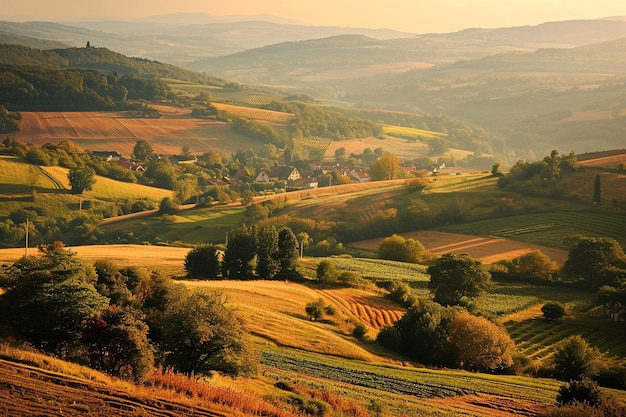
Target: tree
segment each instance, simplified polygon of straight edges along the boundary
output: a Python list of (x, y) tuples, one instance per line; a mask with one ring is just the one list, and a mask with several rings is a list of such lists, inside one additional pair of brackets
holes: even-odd
[(601, 355), (597, 348), (589, 346), (585, 339), (578, 335), (574, 335), (565, 339), (557, 345), (556, 350), (552, 358), (552, 362), (557, 378), (564, 380), (572, 380), (579, 379), (586, 376), (590, 376), (594, 374), (598, 368)]
[(94, 315), (99, 308), (108, 305), (109, 300), (98, 293), (93, 285), (96, 277), (93, 267), (75, 258), (74, 253), (67, 250), (60, 244), (40, 248), (41, 256), (23, 258), (12, 265), (3, 280), (2, 285), (5, 292), (0, 297), (0, 320), (4, 326), (10, 329), (13, 335), (32, 344), (37, 348), (64, 357), (74, 352), (80, 344), (83, 322)]
[(601, 201), (601, 182), (600, 175), (596, 175), (594, 184), (593, 203), (598, 205)]
[(371, 165), (370, 170), (370, 175), (373, 180), (390, 180), (395, 178), (399, 175), (400, 171), (400, 164), (399, 160), (396, 156), (392, 155), (384, 155), (379, 158)]
[(230, 231), (227, 237), (227, 242), (222, 265), (224, 277), (232, 279), (250, 279), (254, 278), (252, 262), (256, 255), (257, 246), (256, 229), (242, 224), (241, 226)]
[(611, 267), (626, 268), (626, 257), (622, 248), (618, 242), (612, 238), (596, 238), (586, 237), (578, 240), (577, 244), (570, 249), (567, 259), (563, 266), (562, 270), (565, 275), (575, 279), (583, 279), (587, 282), (590, 289), (595, 291), (601, 286), (607, 284), (599, 278), (602, 278), (601, 271), (606, 268)]
[(557, 302), (547, 302), (542, 306), (541, 310), (545, 319), (550, 320), (557, 320), (563, 317), (565, 313), (565, 309), (563, 305)]
[(384, 239), (379, 245), (377, 250), (379, 258), (404, 262), (419, 263), (423, 262), (427, 257), (426, 251), (424, 247), (420, 242), (413, 239), (407, 239), (394, 233), (393, 235)]
[(402, 341), (400, 351), (428, 364), (446, 366), (452, 365), (449, 338), (447, 331), (447, 326), (454, 316), (461, 311), (459, 307), (444, 307), (431, 301), (421, 299), (411, 307), (410, 307), (402, 318), (394, 325), (401, 337)]
[(133, 152), (132, 154), (135, 159), (141, 162), (145, 162), (149, 160), (153, 155), (153, 150), (152, 146), (148, 141), (144, 140), (138, 140), (135, 144), (133, 148)]
[(465, 298), (473, 298), (482, 294), (485, 290), (489, 288), (491, 276), (489, 272), (485, 270), (480, 262), (465, 254), (460, 255), (452, 253), (450, 254), (445, 254), (433, 265), (428, 268), (427, 272), (431, 277), (429, 284), (429, 289), (434, 296), (434, 300), (443, 305), (452, 306), (461, 304)]
[(325, 284), (334, 283), (337, 279), (337, 271), (334, 262), (327, 260), (321, 260), (317, 267), (316, 272), (317, 279), (321, 282)]
[(88, 167), (78, 167), (76, 168), (72, 168), (68, 173), (68, 178), (71, 188), (72, 194), (81, 194), (85, 191), (91, 190), (96, 181), (95, 176), (95, 171)]
[(130, 308), (120, 309), (112, 305), (99, 315), (86, 320), (82, 335), (82, 341), (87, 349), (87, 354), (92, 368), (101, 370), (117, 377), (142, 381), (153, 368), (154, 362), (153, 349), (148, 339), (148, 326), (141, 319), (141, 313), (137, 310)]
[(179, 209), (178, 205), (174, 202), (172, 198), (168, 197), (164, 197), (161, 201), (159, 205), (159, 208), (158, 213), (162, 215), (172, 215), (178, 213)]
[(527, 276), (548, 280), (557, 269), (557, 264), (539, 250), (534, 250), (523, 255), (513, 260), (514, 270), (516, 273)]
[(274, 225), (267, 225), (260, 227), (257, 236), (257, 256), (256, 275), (262, 279), (273, 279), (277, 273), (279, 268), (279, 265), (277, 257), (278, 249), (278, 232)]
[(453, 317), (447, 328), (451, 349), (454, 353), (457, 366), (470, 370), (486, 370), (490, 371), (507, 368), (513, 364), (512, 353), (515, 345), (505, 329), (496, 325), (485, 318), (474, 316), (466, 312), (462, 312)]
[(248, 336), (241, 320), (227, 305), (227, 299), (219, 292), (203, 292), (197, 291), (177, 298), (167, 305), (162, 324), (163, 338), (161, 344), (165, 364), (186, 375), (207, 375), (212, 371), (219, 371), (234, 375), (246, 374), (253, 370), (254, 358)]
[(499, 171), (500, 167), (500, 163), (498, 162), (497, 162), (492, 165), (491, 174), (491, 175), (495, 177), (500, 177), (504, 175)]
[(189, 277), (204, 278), (217, 278), (219, 275), (221, 266), (219, 259), (219, 248), (213, 244), (200, 244), (186, 254), (184, 263), (184, 267)]
[(301, 274), (297, 270), (299, 263), (299, 244), (294, 234), (291, 229), (284, 227), (278, 234), (278, 243), (276, 256), (278, 263), (278, 269), (276, 274), (276, 278), (283, 279), (297, 279), (301, 278)]

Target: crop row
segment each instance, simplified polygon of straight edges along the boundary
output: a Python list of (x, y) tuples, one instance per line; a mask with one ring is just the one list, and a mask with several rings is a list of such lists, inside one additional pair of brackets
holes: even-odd
[(473, 390), (447, 386), (434, 383), (425, 383), (400, 377), (396, 377), (373, 372), (346, 368), (331, 365), (269, 352), (263, 352), (261, 362), (265, 366), (287, 371), (292, 371), (312, 376), (393, 393), (414, 396), (422, 398), (441, 398), (462, 395), (476, 394)]
[(565, 238), (577, 235), (590, 236), (606, 236), (613, 237), (623, 243), (626, 239), (625, 230), (623, 226), (625, 219), (624, 215), (604, 213), (603, 214), (578, 212), (573, 213), (565, 212), (559, 213), (535, 213), (477, 222), (462, 225), (447, 227), (446, 231), (483, 236), (495, 236), (508, 237), (534, 244), (540, 244), (557, 247), (563, 247)]
[(304, 148), (314, 150), (326, 150), (330, 145), (332, 141), (331, 139), (317, 136), (310, 136), (312, 137), (301, 138), (300, 142)]
[(356, 272), (365, 278), (373, 280), (393, 280), (416, 281), (428, 281), (429, 277), (426, 273), (426, 267), (422, 265), (382, 260), (362, 258), (347, 259), (343, 258), (331, 258), (338, 269)]

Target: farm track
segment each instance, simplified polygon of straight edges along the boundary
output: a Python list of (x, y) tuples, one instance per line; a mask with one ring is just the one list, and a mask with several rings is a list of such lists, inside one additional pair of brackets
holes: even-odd
[(29, 415), (43, 417), (62, 416), (109, 416), (113, 415), (121, 417), (141, 416), (162, 417), (188, 416), (209, 417), (225, 417), (225, 414), (189, 406), (164, 399), (134, 396), (123, 390), (90, 381), (68, 376), (26, 365), (0, 359), (0, 414), (7, 416), (25, 416)]

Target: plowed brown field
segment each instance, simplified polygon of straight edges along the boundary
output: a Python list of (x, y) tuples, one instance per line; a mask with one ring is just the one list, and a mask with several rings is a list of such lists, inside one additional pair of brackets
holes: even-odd
[[(534, 250), (539, 250), (555, 261), (561, 264), (567, 259), (567, 252), (561, 250), (504, 239), (475, 236), (434, 231), (414, 231), (400, 234), (405, 238), (412, 238), (422, 243), (428, 252), (438, 255), (452, 252), (465, 253), (487, 264), (491, 264), (500, 260), (510, 260)], [(375, 250), (384, 238), (377, 238), (349, 243), (350, 247)]]
[(163, 113), (162, 118), (130, 118), (123, 112), (23, 112), (21, 130), (15, 134), (15, 138), (21, 142), (42, 145), (48, 143), (57, 143), (64, 140), (70, 140), (83, 150), (92, 150), (119, 151), (124, 157), (129, 157), (136, 142), (141, 139), (149, 141), (156, 153), (178, 154), (183, 146), (188, 146), (191, 152), (200, 153), (211, 151), (226, 153), (233, 153), (240, 149), (252, 148), (260, 146), (258, 142), (233, 131), (228, 123), (214, 120), (204, 120), (191, 118), (182, 113), (173, 111)]

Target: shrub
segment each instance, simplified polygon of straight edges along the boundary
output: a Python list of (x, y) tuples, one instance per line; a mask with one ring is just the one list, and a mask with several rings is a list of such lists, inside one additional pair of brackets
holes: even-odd
[(396, 327), (391, 326), (382, 329), (378, 334), (376, 338), (377, 343), (386, 348), (394, 351), (398, 351), (401, 349), (403, 342), (402, 336), (399, 331)]
[(354, 328), (352, 332), (352, 335), (358, 339), (362, 339), (365, 335), (367, 333), (367, 329), (365, 325), (363, 323), (359, 322), (357, 323), (356, 323)]
[(321, 297), (317, 300), (309, 303), (305, 305), (305, 311), (309, 320), (315, 321), (319, 321), (323, 318), (324, 314), (324, 301)]
[(584, 379), (570, 381), (570, 382), (561, 386), (556, 399), (558, 404), (561, 405), (575, 404), (577, 403), (586, 404), (593, 407), (597, 406), (602, 403), (603, 398), (597, 383), (587, 378), (582, 378)]
[(587, 342), (579, 335), (574, 335), (567, 338), (557, 345), (556, 350), (552, 360), (556, 377), (565, 380), (570, 380), (579, 379), (585, 376), (590, 376), (594, 374), (598, 368), (600, 356), (600, 352), (597, 348), (589, 346)]
[(185, 256), (184, 267), (189, 277), (204, 278), (215, 278), (219, 276), (220, 268), (220, 264), (218, 250), (217, 246), (212, 244), (201, 244), (194, 248)]
[(545, 319), (550, 320), (557, 320), (563, 317), (565, 313), (565, 309), (563, 305), (557, 302), (548, 302), (542, 306), (541, 310)]
[(319, 281), (325, 284), (327, 284), (335, 282), (337, 278), (337, 272), (335, 266), (333, 262), (329, 260), (323, 260), (317, 265), (316, 275)]

